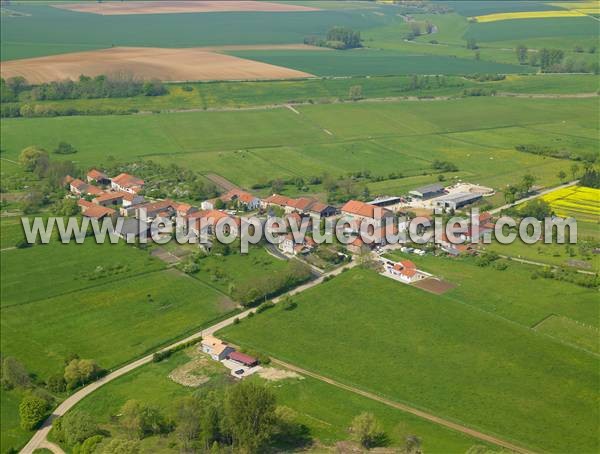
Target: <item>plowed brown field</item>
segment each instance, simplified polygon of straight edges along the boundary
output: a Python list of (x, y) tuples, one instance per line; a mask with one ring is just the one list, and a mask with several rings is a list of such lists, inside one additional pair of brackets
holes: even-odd
[(159, 48), (116, 47), (116, 48), (2, 62), (0, 73), (3, 78), (22, 76), (26, 78), (28, 82), (36, 84), (58, 80), (71, 79), (75, 80), (82, 74), (87, 76), (125, 74), (141, 79), (156, 79), (164, 81), (248, 80), (268, 80), (312, 77), (310, 74), (287, 68), (213, 52), (200, 48), (171, 49)]

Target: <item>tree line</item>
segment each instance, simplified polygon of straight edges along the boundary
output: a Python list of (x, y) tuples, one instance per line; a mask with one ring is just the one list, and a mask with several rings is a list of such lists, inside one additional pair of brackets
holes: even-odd
[(3, 103), (11, 102), (74, 99), (117, 98), (142, 95), (149, 96), (158, 96), (166, 94), (167, 90), (164, 84), (157, 80), (144, 81), (137, 79), (129, 74), (123, 73), (109, 76), (103, 75), (92, 77), (81, 75), (77, 81), (69, 80), (56, 81), (35, 85), (29, 84), (25, 78), (20, 76), (0, 80), (0, 89), (1, 99)]

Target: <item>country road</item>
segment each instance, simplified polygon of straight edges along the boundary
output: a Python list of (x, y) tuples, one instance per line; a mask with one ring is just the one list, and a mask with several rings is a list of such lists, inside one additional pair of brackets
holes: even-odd
[(275, 358), (271, 358), (272, 363), (276, 364), (303, 375), (309, 376), (316, 379), (375, 401), (382, 403), (391, 407), (443, 426), (489, 443), (523, 454), (533, 454), (533, 452), (517, 445), (453, 422), (423, 411), (382, 397), (376, 394), (365, 391), (339, 382), (332, 379), (293, 365), (282, 361)]
[[(532, 452), (515, 444), (481, 432), (401, 403), (395, 402), (377, 395), (336, 381), (274, 358), (271, 359), (273, 363), (340, 388), (384, 404), (396, 409), (415, 415), (424, 419), (489, 443), (523, 454), (532, 454)], [(62, 402), (46, 420), (20, 452), (22, 454), (32, 454), (37, 448), (46, 448), (57, 454), (64, 454), (63, 449), (47, 440), (47, 436), (51, 429), (53, 420), (63, 415), (83, 399), (104, 385), (152, 361), (154, 352), (122, 367), (112, 372), (98, 380), (82, 388)], [(164, 351), (193, 340), (210, 335), (234, 323), (236, 319), (243, 319), (256, 310), (256, 308), (252, 308), (224, 320), (157, 351)], [(356, 266), (357, 262), (353, 261), (343, 266), (331, 271), (272, 300), (276, 304), (281, 301), (287, 296), (291, 296), (316, 286), (329, 276), (336, 276), (345, 270)]]
[[(106, 384), (152, 361), (154, 352), (116, 370), (80, 389), (61, 403), (46, 420), (20, 452), (22, 454), (31, 454), (40, 447), (45, 447), (58, 454), (64, 452), (58, 447), (47, 441), (47, 437), (52, 425), (53, 420), (63, 415), (84, 398)], [(257, 308), (252, 308), (228, 318), (157, 351), (158, 352), (168, 350), (183, 344), (214, 333), (234, 323), (236, 319), (242, 319), (248, 316), (251, 312), (255, 312)], [(339, 274), (345, 269), (355, 267), (357, 262), (351, 262), (338, 268), (271, 300), (276, 304), (287, 296), (291, 296), (318, 285), (328, 276), (333, 276)]]
[(545, 189), (532, 195), (518, 200), (513, 203), (506, 204), (497, 208), (493, 209), (488, 212), (491, 214), (495, 214), (500, 212), (504, 210), (537, 198), (550, 193), (557, 190), (573, 186), (577, 184), (580, 180), (575, 180), (555, 187)]

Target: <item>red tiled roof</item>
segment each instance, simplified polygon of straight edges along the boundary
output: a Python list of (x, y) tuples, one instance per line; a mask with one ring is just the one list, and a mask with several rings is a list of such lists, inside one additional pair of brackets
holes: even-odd
[(188, 215), (188, 219), (195, 219), (199, 221), (200, 219), (204, 219), (208, 220), (211, 225), (216, 225), (220, 220), (225, 218), (229, 218), (233, 219), (238, 226), (241, 224), (240, 218), (230, 215), (222, 211), (216, 210), (202, 210)]
[(124, 199), (126, 195), (131, 195), (128, 193), (117, 191), (115, 192), (106, 192), (100, 195), (94, 199), (94, 203), (99, 203), (112, 200)]
[(246, 365), (250, 365), (258, 362), (259, 361), (255, 358), (249, 355), (239, 352), (235, 351), (233, 352), (232, 352), (228, 355), (229, 359), (239, 362), (240, 362)]
[(233, 189), (224, 194), (219, 198), (225, 202), (230, 201), (234, 199), (237, 199), (247, 204), (251, 203), (251, 202), (257, 198), (250, 193), (239, 189)]
[[(342, 212), (352, 215), (356, 215), (364, 217), (374, 218), (376, 212), (380, 212), (382, 216), (392, 213), (388, 210), (384, 209), (359, 201), (355, 200), (349, 200), (341, 209)], [(377, 209), (382, 211), (376, 211), (376, 209)]]
[(115, 210), (98, 205), (93, 204), (84, 211), (83, 215), (87, 217), (92, 218), (98, 219), (107, 216), (111, 216), (115, 214)]
[(263, 201), (268, 204), (273, 204), (283, 206), (287, 206), (289, 202), (291, 199), (285, 196), (280, 195), (276, 194), (272, 194), (274, 195), (268, 197)]
[(408, 260), (403, 260), (398, 263), (404, 268), (407, 269), (416, 269), (416, 265), (412, 261)]
[(96, 169), (92, 169), (87, 173), (87, 177), (88, 177), (95, 180), (107, 179), (108, 178), (106, 174)]
[(112, 179), (112, 181), (119, 185), (125, 187), (135, 187), (144, 185), (144, 180), (126, 173), (122, 173)]
[(87, 186), (87, 182), (86, 184), (83, 180), (76, 178), (77, 179), (72, 179), (70, 183), (71, 186), (81, 191)]

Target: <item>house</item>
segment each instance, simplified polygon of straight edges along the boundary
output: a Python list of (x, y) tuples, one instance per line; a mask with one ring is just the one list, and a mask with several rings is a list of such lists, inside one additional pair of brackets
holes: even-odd
[(96, 169), (92, 169), (87, 173), (86, 178), (88, 183), (94, 183), (94, 182), (102, 185), (106, 185), (110, 184), (110, 178), (104, 173)]
[(360, 237), (356, 237), (352, 242), (346, 245), (347, 250), (352, 253), (354, 254), (358, 254), (362, 252), (364, 250), (371, 250), (373, 246), (372, 244), (366, 244)]
[(116, 211), (110, 208), (107, 208), (87, 201), (83, 199), (78, 200), (78, 204), (82, 212), (83, 216), (93, 219), (99, 220), (107, 217), (111, 218), (116, 215)]
[(114, 190), (127, 192), (131, 193), (136, 194), (143, 188), (144, 184), (144, 180), (126, 173), (122, 173), (117, 176), (111, 179), (111, 186)]
[(257, 197), (245, 191), (238, 189), (233, 189), (224, 194), (219, 198), (225, 203), (236, 203), (244, 206), (249, 210), (255, 210), (260, 208), (261, 204), (261, 200)]
[(354, 219), (361, 220), (369, 218), (372, 219), (380, 219), (393, 217), (393, 213), (387, 209), (379, 207), (356, 200), (349, 200), (341, 209), (341, 213)]
[(216, 203), (222, 199), (218, 198), (212, 198), (214, 199), (209, 199), (202, 202), (201, 205), (201, 209), (204, 210), (212, 210), (217, 208)]
[(274, 194), (266, 198), (261, 201), (261, 208), (265, 209), (272, 206), (276, 206), (285, 209), (285, 208), (290, 200), (288, 197), (276, 194)]
[(83, 180), (79, 179), (73, 179), (69, 184), (69, 189), (71, 193), (81, 196), (88, 195), (99, 195), (103, 193), (101, 189), (93, 185), (87, 184)]
[(191, 225), (191, 230), (198, 238), (203, 238), (214, 235), (216, 231), (217, 224), (227, 218), (231, 220), (231, 222), (223, 225), (225, 234), (236, 234), (240, 231), (241, 223), (240, 218), (228, 214), (222, 211), (216, 210), (204, 210), (194, 212), (187, 216), (188, 221)]
[(138, 218), (142, 217), (142, 213), (145, 213), (145, 218), (150, 220), (154, 219), (158, 217), (170, 218), (176, 215), (177, 209), (178, 204), (169, 199), (166, 199), (161, 201), (151, 202), (135, 205), (135, 214)]
[(408, 260), (403, 260), (392, 265), (394, 266), (387, 265), (387, 270), (391, 275), (395, 276), (404, 282), (409, 283), (415, 282), (419, 280), (424, 279), (426, 276), (422, 274), (417, 270), (416, 265), (412, 261)]
[(209, 354), (213, 360), (217, 361), (221, 361), (227, 358), (231, 353), (235, 352), (235, 350), (227, 344), (211, 336), (207, 336), (201, 340), (201, 350), (205, 353)]
[(92, 202), (99, 205), (106, 207), (117, 205), (121, 205), (123, 203), (123, 199), (124, 195), (129, 193), (119, 192), (106, 192), (93, 199)]
[(460, 192), (440, 198), (441, 199), (436, 200), (436, 206), (445, 210), (455, 210), (480, 200), (483, 196), (482, 194), (474, 193), (470, 193)]
[(228, 354), (227, 358), (232, 361), (234, 361), (244, 366), (248, 367), (252, 367), (257, 366), (259, 362), (258, 359), (246, 354), (237, 351), (233, 351)]
[(315, 241), (311, 238), (306, 236), (299, 242), (296, 242), (293, 235), (290, 233), (285, 236), (283, 241), (278, 245), (279, 249), (283, 252), (292, 255), (296, 255), (305, 254), (309, 252), (314, 249), (317, 245)]
[(421, 200), (425, 200), (442, 195), (444, 192), (444, 186), (438, 183), (434, 183), (436, 184), (432, 184), (417, 188), (409, 192), (410, 195), (416, 198)]
[(75, 180), (74, 179), (72, 176), (68, 175), (66, 175), (62, 180), (61, 182), (63, 187), (69, 186), (70, 187), (71, 182)]
[(175, 209), (176, 207), (176, 212), (177, 216), (185, 217), (186, 216), (194, 212), (198, 211), (198, 209), (187, 203), (177, 203)]
[(295, 199), (276, 194), (274, 194), (264, 199), (261, 204), (262, 208), (267, 208), (271, 206), (277, 206), (283, 209), (286, 214), (290, 214), (296, 212), (316, 218), (329, 217), (337, 214), (337, 209), (334, 207), (321, 202), (316, 199), (307, 197), (303, 197)]

